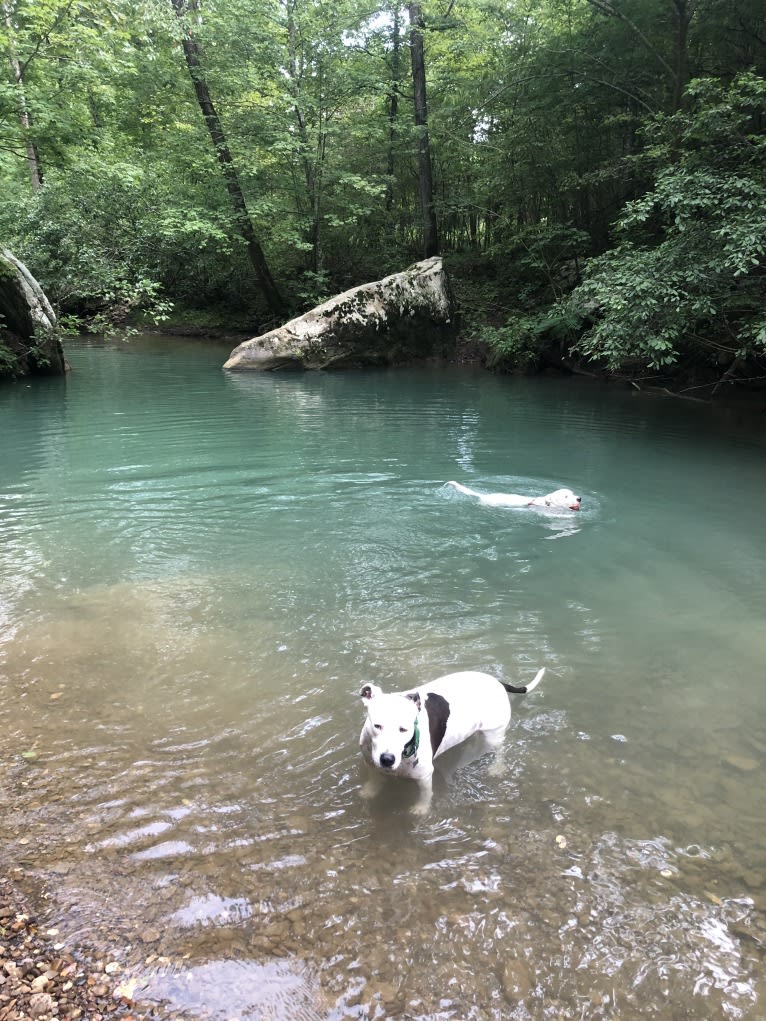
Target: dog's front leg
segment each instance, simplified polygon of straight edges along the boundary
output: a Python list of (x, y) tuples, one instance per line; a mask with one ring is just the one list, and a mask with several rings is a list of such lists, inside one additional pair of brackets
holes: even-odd
[(423, 816), (427, 814), (430, 808), (432, 797), (432, 774), (427, 777), (417, 780), (418, 792), (418, 799), (413, 806), (411, 810), (412, 814)]
[(372, 766), (367, 766), (367, 776), (360, 792), (363, 799), (372, 799), (380, 792), (384, 785), (385, 781), (379, 770)]

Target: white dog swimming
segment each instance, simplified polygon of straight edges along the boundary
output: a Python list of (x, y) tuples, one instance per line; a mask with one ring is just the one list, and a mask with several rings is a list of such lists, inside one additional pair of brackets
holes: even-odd
[(537, 507), (557, 509), (567, 509), (579, 512), (581, 504), (581, 497), (575, 495), (570, 489), (560, 489), (544, 496), (534, 497), (503, 493), (483, 494), (469, 488), (455, 481), (445, 483), (466, 495), (477, 498), (485, 505), (496, 507)]
[(367, 718), (360, 734), (360, 748), (366, 762), (373, 770), (362, 791), (364, 797), (372, 797), (380, 787), (384, 775), (414, 780), (420, 785), (420, 797), (413, 810), (421, 815), (430, 805), (435, 758), (480, 731), (495, 748), (500, 745), (511, 718), (511, 706), (506, 692), (524, 694), (533, 690), (546, 672), (542, 667), (528, 686), (513, 687), (486, 673), (471, 671), (453, 673), (403, 693), (384, 694), (377, 685), (365, 684), (360, 694), (367, 707)]

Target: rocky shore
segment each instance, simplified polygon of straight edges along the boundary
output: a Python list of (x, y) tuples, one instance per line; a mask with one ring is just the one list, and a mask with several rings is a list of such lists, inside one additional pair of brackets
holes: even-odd
[(68, 946), (57, 929), (41, 923), (30, 907), (28, 899), (12, 878), (0, 877), (0, 1021), (53, 1021), (102, 1021), (119, 1018), (123, 1021), (157, 1021), (170, 1016), (152, 1005), (140, 1004), (133, 1000), (134, 983), (123, 975), (119, 962), (99, 959), (85, 948)]

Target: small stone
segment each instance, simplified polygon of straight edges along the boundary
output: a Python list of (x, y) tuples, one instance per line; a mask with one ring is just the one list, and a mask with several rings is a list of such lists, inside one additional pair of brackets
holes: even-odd
[(741, 772), (751, 772), (759, 769), (759, 761), (751, 757), (736, 755), (730, 755), (723, 758), (724, 763), (736, 769)]
[(507, 960), (503, 968), (502, 981), (503, 987), (506, 997), (512, 1004), (528, 998), (532, 985), (530, 974), (524, 962), (516, 960)]
[(383, 1003), (388, 1004), (395, 1003), (397, 996), (397, 992), (393, 985), (384, 982), (377, 984), (376, 991), (377, 996)]
[(30, 997), (29, 1004), (29, 1010), (32, 1018), (37, 1018), (43, 1015), (52, 1013), (56, 1005), (52, 995), (42, 992), (40, 993), (35, 993)]
[(133, 1000), (138, 982), (135, 978), (126, 981), (118, 985), (113, 992), (113, 998), (118, 999), (123, 998), (129, 1000)]

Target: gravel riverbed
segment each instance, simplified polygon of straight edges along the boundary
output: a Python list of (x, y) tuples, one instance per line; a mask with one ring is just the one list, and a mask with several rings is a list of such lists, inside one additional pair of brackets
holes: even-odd
[(30, 900), (13, 876), (0, 877), (0, 1021), (21, 1021), (28, 1018), (37, 1021), (102, 1021), (119, 1018), (125, 1021), (165, 1021), (172, 1016), (153, 1005), (141, 1004), (132, 999), (133, 985), (125, 977), (118, 962), (100, 958), (97, 953), (84, 946), (70, 946), (56, 928), (41, 921), (32, 908)]

